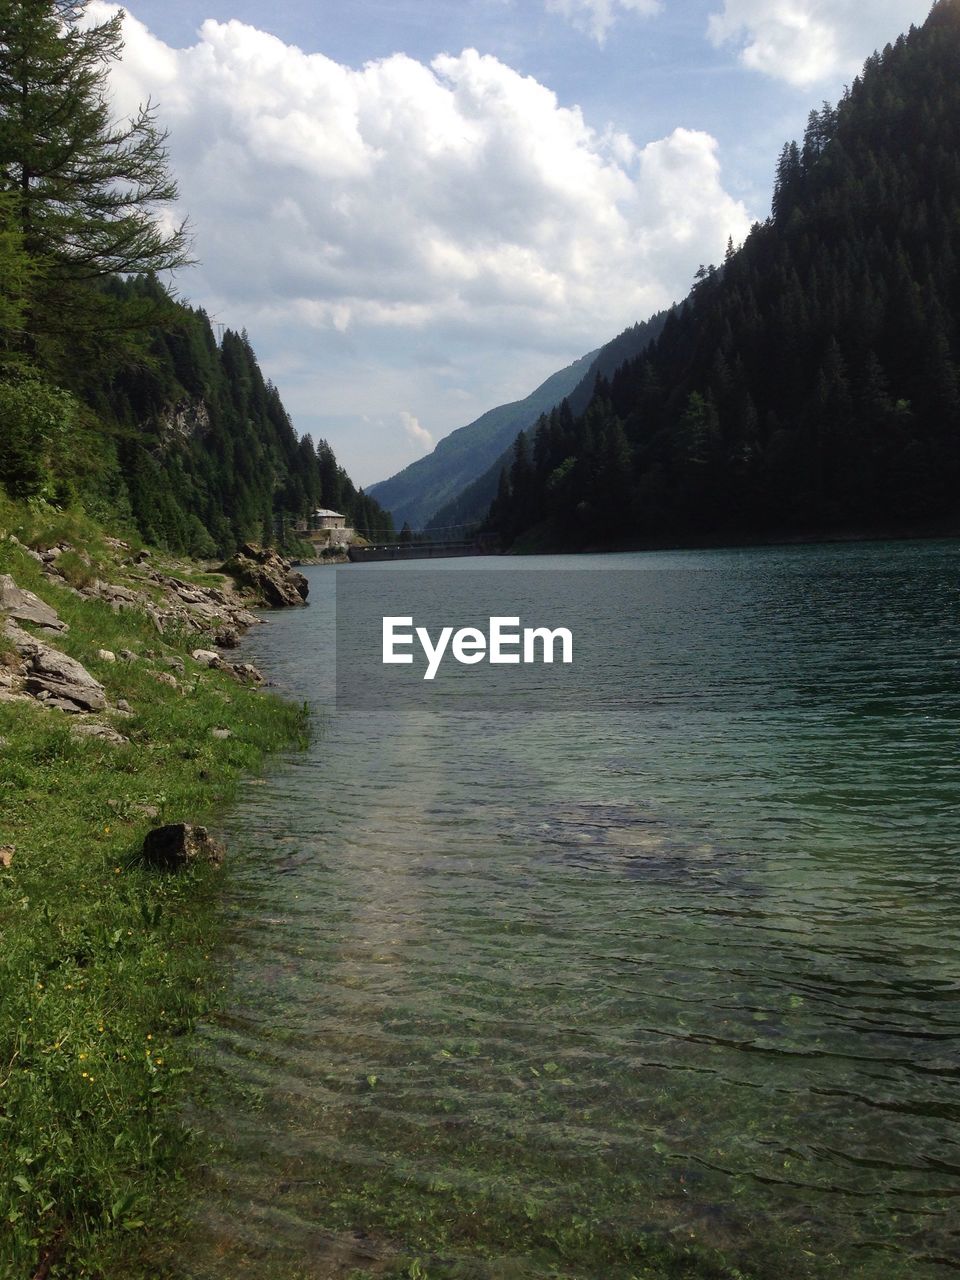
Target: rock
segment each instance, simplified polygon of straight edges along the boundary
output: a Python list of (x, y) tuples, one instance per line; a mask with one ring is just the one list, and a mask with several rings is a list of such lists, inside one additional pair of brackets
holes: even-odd
[(235, 628), (229, 627), (224, 627), (215, 634), (214, 642), (219, 648), (230, 649), (235, 649), (239, 647), (240, 643), (240, 637), (239, 633)]
[(48, 704), (69, 712), (102, 710), (107, 706), (104, 688), (80, 663), (57, 650), (36, 641), (17, 645), (26, 667), (25, 689), (30, 694)]
[[(0, 679), (10, 681), (14, 675), (23, 674), (24, 666), (17, 652), (8, 651), (4, 648), (0, 652)], [(5, 634), (12, 640), (11, 629), (12, 624), (8, 624)], [(20, 632), (27, 642), (31, 638)]]
[(259, 617), (248, 610), (240, 608), (234, 608), (230, 610), (230, 615), (233, 623), (244, 631), (256, 626), (264, 624), (266, 620)]
[(128, 701), (124, 699), (119, 699), (116, 705), (117, 711), (125, 715), (133, 715), (132, 708)]
[(135, 813), (146, 817), (152, 820), (158, 818), (160, 811), (157, 806), (128, 802), (110, 798), (106, 802), (109, 808), (122, 817), (130, 813)]
[(192, 653), (192, 657), (194, 661), (203, 666), (209, 668), (219, 666), (222, 661), (219, 654), (211, 650), (196, 649)]
[(144, 841), (142, 853), (146, 864), (161, 870), (179, 871), (199, 862), (220, 866), (226, 854), (223, 846), (213, 839), (205, 827), (188, 824), (176, 824), (157, 828), (148, 833)]
[(130, 740), (117, 732), (108, 725), (100, 724), (85, 723), (71, 725), (71, 733), (79, 737), (85, 737), (105, 741), (114, 745), (128, 745)]
[(0, 869), (9, 869), (12, 865), (16, 850), (14, 845), (0, 845)]
[(162, 661), (165, 667), (182, 675), (185, 670), (185, 663), (181, 658), (174, 656), (165, 656)]
[(302, 606), (306, 601), (309, 589), (308, 580), (272, 549), (266, 549), (247, 543), (223, 567), (223, 572), (227, 573), (243, 586), (250, 588), (270, 607), (289, 607)]
[(132, 651), (128, 649), (122, 649), (119, 653), (119, 657), (123, 662), (131, 663), (137, 660), (137, 655)]
[(84, 594), (92, 594), (111, 603), (123, 603), (133, 605), (141, 605), (145, 603), (144, 598), (136, 592), (119, 584), (111, 583), (105, 583), (98, 581), (93, 587), (87, 590)]
[(67, 625), (60, 620), (55, 610), (37, 597), (34, 593), (19, 589), (11, 575), (3, 574), (0, 578), (0, 612), (4, 612), (16, 622), (27, 622), (48, 630), (60, 632), (68, 630)]
[(213, 738), (222, 741), (230, 739), (233, 735), (231, 730), (227, 728), (220, 728), (216, 727), (211, 730)]
[(99, 660), (109, 663), (115, 663), (117, 659), (115, 654), (111, 651), (103, 649), (99, 649), (97, 655)]
[(242, 683), (262, 684), (265, 680), (262, 674), (253, 664), (247, 663), (235, 663), (229, 665), (227, 669), (233, 677)]
[(156, 681), (173, 689), (179, 689), (178, 682), (174, 676), (167, 672), (156, 672), (152, 675)]
[(25, 554), (32, 559), (39, 563), (43, 564), (43, 558), (39, 552), (20, 541), (16, 536), (11, 534), (9, 537), (9, 541), (16, 546)]

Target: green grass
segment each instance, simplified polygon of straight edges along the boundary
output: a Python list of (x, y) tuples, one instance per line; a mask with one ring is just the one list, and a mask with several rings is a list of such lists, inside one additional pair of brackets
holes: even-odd
[[(211, 819), (228, 804), (242, 778), (258, 768), (265, 755), (304, 733), (302, 711), (191, 662), (196, 636), (162, 639), (140, 611), (116, 613), (100, 602), (83, 600), (44, 581), (38, 564), (6, 539), (1, 539), (0, 568), (55, 606), (71, 629), (53, 642), (78, 659), (105, 685), (110, 703), (126, 698), (134, 712), (130, 718), (98, 714), (131, 740), (127, 747), (77, 739), (70, 731), (71, 718), (30, 703), (0, 703), (0, 842), (17, 848), (11, 868), (0, 871), (0, 1278), (29, 1278), (53, 1248), (50, 1277), (153, 1277), (159, 1273), (150, 1260), (157, 1239), (173, 1231), (190, 1161), (191, 1136), (180, 1117), (192, 1069), (190, 1029), (216, 996), (217, 980), (208, 963), (217, 925), (218, 873), (204, 867), (175, 877), (155, 874), (137, 862), (143, 836), (155, 823)], [(22, 540), (65, 537), (89, 554), (103, 577), (114, 553), (83, 517), (22, 513), (8, 506), (0, 510), (0, 530), (19, 527)], [(154, 679), (167, 654), (182, 657), (186, 670), (176, 690)], [(139, 654), (133, 663), (99, 661), (100, 648)], [(228, 741), (213, 739), (214, 726), (232, 730)], [(64, 532), (35, 527), (46, 518)]]

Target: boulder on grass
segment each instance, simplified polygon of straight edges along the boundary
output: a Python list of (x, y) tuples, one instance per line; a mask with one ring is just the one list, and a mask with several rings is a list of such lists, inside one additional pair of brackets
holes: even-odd
[(67, 624), (61, 621), (56, 611), (33, 593), (19, 588), (10, 574), (0, 574), (0, 612), (4, 613), (15, 622), (27, 622), (47, 630), (60, 632), (68, 629)]
[(60, 652), (26, 637), (17, 647), (26, 667), (25, 690), (39, 700), (73, 713), (81, 711), (101, 711), (107, 706), (104, 688), (79, 662)]
[(205, 863), (219, 866), (223, 863), (225, 851), (222, 845), (211, 837), (206, 827), (182, 823), (160, 827), (151, 831), (145, 838), (142, 851), (144, 860), (147, 864), (160, 870), (177, 871), (199, 863)]

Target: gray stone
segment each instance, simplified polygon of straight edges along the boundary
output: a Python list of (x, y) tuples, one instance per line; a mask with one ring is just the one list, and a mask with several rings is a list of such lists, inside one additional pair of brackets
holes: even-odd
[(80, 663), (57, 650), (32, 640), (17, 646), (26, 666), (25, 690), (35, 697), (69, 712), (102, 710), (107, 706), (104, 688)]
[(194, 661), (203, 666), (209, 668), (219, 666), (222, 661), (219, 654), (211, 650), (195, 649), (191, 655)]
[(242, 683), (262, 684), (264, 681), (264, 677), (257, 667), (249, 663), (235, 663), (229, 665), (229, 670), (236, 680)]
[(4, 612), (16, 622), (27, 622), (48, 630), (60, 632), (67, 630), (67, 624), (63, 623), (54, 609), (41, 600), (33, 593), (19, 588), (10, 574), (2, 574), (0, 578), (0, 612)]
[(163, 658), (163, 665), (169, 669), (182, 675), (185, 670), (185, 663), (181, 658), (174, 656), (167, 656)]
[(231, 730), (227, 728), (220, 728), (216, 727), (211, 730), (213, 738), (222, 741), (230, 739), (233, 735)]
[(143, 858), (148, 865), (164, 871), (178, 871), (199, 863), (206, 863), (218, 866), (222, 864), (226, 853), (223, 846), (212, 838), (205, 827), (188, 824), (175, 824), (157, 828), (148, 833), (143, 844)]
[(76, 736), (96, 739), (104, 741), (114, 745), (125, 745), (129, 744), (129, 739), (120, 734), (108, 725), (86, 723), (84, 724), (74, 724), (71, 728), (71, 732)]
[(39, 563), (43, 564), (43, 558), (39, 552), (20, 541), (16, 536), (11, 534), (9, 537), (9, 541), (16, 546), (25, 554), (32, 559)]
[(273, 550), (261, 548), (253, 544), (245, 544), (237, 554), (223, 566), (223, 571), (229, 574), (242, 586), (253, 590), (266, 605), (277, 608), (303, 606), (306, 602), (309, 587), (308, 580)]
[(103, 649), (99, 649), (97, 655), (99, 660), (109, 663), (115, 663), (117, 659), (115, 654), (111, 651)]
[(228, 649), (235, 649), (239, 647), (240, 643), (240, 637), (239, 633), (235, 628), (229, 627), (223, 627), (215, 635), (214, 642), (219, 648)]

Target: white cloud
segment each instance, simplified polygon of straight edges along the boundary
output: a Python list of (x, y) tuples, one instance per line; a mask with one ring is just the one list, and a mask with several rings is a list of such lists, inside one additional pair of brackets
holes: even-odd
[(662, 7), (662, 0), (546, 0), (547, 10), (561, 15), (595, 39), (600, 45), (604, 45), (608, 32), (622, 11), (645, 16), (656, 14)]
[(399, 415), (406, 434), (418, 448), (418, 452), (425, 453), (431, 451), (434, 445), (434, 440), (432, 434), (422, 426), (416, 416), (406, 411), (401, 411)]
[[(247, 327), (267, 369), (288, 396), (299, 427), (335, 437), (329, 423), (352, 421), (370, 453), (360, 415), (396, 422), (398, 401), (445, 433), (496, 403), (526, 393), (553, 370), (686, 293), (699, 262), (720, 259), (728, 236), (741, 241), (749, 225), (746, 209), (723, 189), (716, 141), (706, 133), (681, 129), (643, 147), (613, 127), (592, 128), (577, 107), (564, 107), (546, 86), (472, 50), (437, 57), (429, 66), (399, 54), (354, 69), (300, 50), (241, 22), (205, 21), (192, 48), (172, 50), (127, 13), (125, 58), (112, 75), (117, 110), (129, 111), (149, 95), (157, 101), (202, 266), (180, 281), (182, 290), (230, 325)], [(363, 479), (382, 478), (394, 465), (388, 451), (410, 447), (397, 432)], [(94, 21), (117, 9), (96, 0), (87, 10)], [(476, 399), (465, 409), (465, 386)]]
[(724, 8), (709, 18), (708, 35), (716, 46), (734, 42), (743, 65), (802, 88), (858, 73), (867, 56), (877, 47), (881, 48), (913, 22), (922, 23), (929, 11), (931, 0), (848, 0), (724, 0)]

